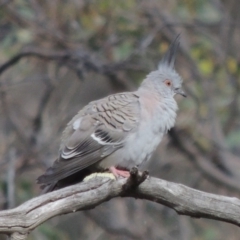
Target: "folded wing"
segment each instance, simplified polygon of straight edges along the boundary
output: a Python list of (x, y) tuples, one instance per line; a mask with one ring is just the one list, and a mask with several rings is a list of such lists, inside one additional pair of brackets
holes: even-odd
[(48, 169), (45, 174), (39, 177), (38, 182), (40, 183), (47, 184), (61, 180), (93, 165), (104, 159), (118, 149), (124, 146), (126, 139), (130, 133), (136, 131), (139, 121), (140, 110), (139, 109), (139, 99), (137, 95), (133, 93), (123, 93), (119, 94), (111, 95), (106, 98), (96, 101), (90, 103), (79, 112), (69, 123), (62, 136), (62, 143), (60, 149), (60, 157), (54, 162), (53, 166)]

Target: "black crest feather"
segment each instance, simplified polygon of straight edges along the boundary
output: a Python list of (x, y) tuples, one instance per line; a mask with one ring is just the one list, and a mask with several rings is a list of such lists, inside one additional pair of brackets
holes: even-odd
[(180, 42), (180, 34), (178, 34), (174, 40), (170, 45), (170, 46), (168, 50), (164, 55), (162, 59), (159, 64), (159, 66), (162, 65), (167, 65), (172, 68), (174, 68), (174, 66), (176, 55)]

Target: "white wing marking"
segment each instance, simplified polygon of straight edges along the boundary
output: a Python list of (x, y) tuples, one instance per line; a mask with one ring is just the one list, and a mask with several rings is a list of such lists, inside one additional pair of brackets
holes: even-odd
[(115, 145), (120, 144), (124, 141), (114, 142), (106, 142), (101, 139), (101, 138), (96, 136), (94, 132), (93, 134), (92, 132), (91, 137), (101, 145)]
[(73, 122), (73, 129), (75, 130), (79, 129), (81, 122), (82, 119), (80, 118), (76, 120)]

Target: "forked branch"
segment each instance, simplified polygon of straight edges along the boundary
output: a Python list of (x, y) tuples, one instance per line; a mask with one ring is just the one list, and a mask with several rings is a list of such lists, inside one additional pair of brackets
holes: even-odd
[(136, 185), (131, 184), (126, 187), (126, 183), (130, 181), (126, 179), (121, 179), (115, 180), (104, 177), (96, 177), (84, 182), (68, 187), (34, 198), (13, 209), (0, 212), (0, 233), (5, 233), (11, 236), (11, 239), (26, 239), (28, 234), (35, 228), (52, 217), (63, 214), (91, 209), (104, 202), (116, 197), (132, 197), (152, 201), (170, 207), (180, 214), (198, 218), (205, 218), (214, 219), (235, 224), (240, 227), (240, 200), (234, 197), (229, 197), (212, 194), (196, 190), (183, 185), (151, 177), (142, 182), (143, 178), (139, 177), (140, 181), (135, 181)]

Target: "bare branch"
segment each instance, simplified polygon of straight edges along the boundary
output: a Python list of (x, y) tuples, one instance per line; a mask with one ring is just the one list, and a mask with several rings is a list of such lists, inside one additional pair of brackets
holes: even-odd
[(9, 152), (8, 170), (7, 173), (7, 200), (8, 208), (13, 208), (15, 205), (15, 170), (16, 154), (16, 150), (15, 148), (11, 148)]
[(178, 133), (175, 128), (173, 128), (169, 131), (169, 135), (171, 138), (172, 142), (176, 148), (180, 150), (187, 158), (189, 160), (209, 179), (214, 182), (235, 191), (240, 191), (239, 181), (234, 176), (228, 175), (219, 169), (212, 163), (207, 155), (203, 153), (200, 153), (197, 148), (196, 150), (196, 145), (193, 140), (185, 141), (184, 143), (183, 138), (188, 139), (192, 139), (185, 133), (187, 132), (180, 132), (183, 134), (178, 134)]
[(58, 63), (66, 66), (70, 69), (76, 72), (78, 76), (82, 77), (84, 70), (95, 72), (106, 76), (110, 80), (111, 84), (119, 85), (118, 86), (121, 90), (125, 89), (124, 90), (132, 88), (132, 84), (118, 76), (118, 72), (124, 69), (124, 70), (135, 69), (133, 70), (139, 69), (139, 67), (131, 63), (131, 59), (126, 60), (114, 63), (105, 63), (100, 61), (92, 54), (88, 52), (82, 51), (74, 51), (68, 50), (58, 51), (54, 51), (46, 49), (34, 48), (26, 48), (14, 56), (4, 63), (0, 65), (0, 75), (5, 71), (17, 64), (21, 59), (31, 57), (37, 58), (39, 59), (58, 62)]
[(150, 177), (138, 186), (132, 188), (131, 191), (126, 191), (124, 187), (127, 181), (126, 179), (112, 180), (108, 178), (101, 178), (97, 177), (88, 181), (40, 196), (32, 199), (13, 209), (0, 212), (0, 233), (5, 233), (11, 236), (12, 239), (19, 239), (19, 236), (25, 239), (23, 236), (27, 236), (31, 231), (42, 223), (51, 218), (58, 215), (79, 211), (91, 209), (104, 202), (116, 197), (131, 197), (149, 200), (170, 207), (180, 214), (198, 218), (202, 217), (232, 223), (240, 227), (240, 200), (234, 197), (227, 197), (208, 193), (192, 189), (181, 184), (172, 183), (159, 179)]
[(37, 49), (27, 49), (17, 54), (9, 60), (0, 66), (0, 74), (1, 74), (6, 70), (19, 62), (22, 58), (27, 57), (37, 57), (42, 59), (53, 60), (61, 60), (67, 58), (71, 57), (70, 56), (69, 52), (65, 51), (57, 52), (50, 52), (50, 53), (46, 51)]

